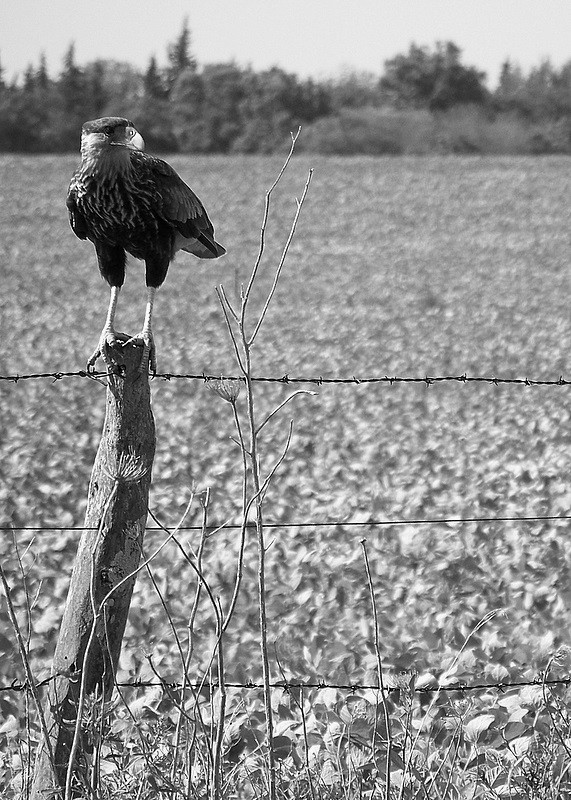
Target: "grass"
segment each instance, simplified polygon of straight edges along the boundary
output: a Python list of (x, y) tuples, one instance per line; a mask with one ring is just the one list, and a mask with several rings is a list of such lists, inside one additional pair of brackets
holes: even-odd
[[(404, 525), (352, 529), (342, 522), (390, 519), (564, 515), (570, 513), (568, 387), (431, 385), (327, 386), (296, 404), (293, 443), (265, 502), (269, 522), (338, 521), (330, 527), (273, 530), (267, 552), (268, 630), (274, 648), (273, 679), (375, 684), (377, 663), (367, 581), (358, 539), (366, 536), (384, 669), (425, 680), (441, 677), (476, 623), (493, 609), (503, 610), (470, 640), (451, 677), (471, 682), (533, 679), (568, 642), (570, 548), (566, 521)], [(554, 379), (570, 375), (568, 175), (567, 159), (335, 158), (299, 156), (279, 186), (257, 298), (267, 291), (308, 167), (315, 167), (313, 183), (289, 258), (256, 350), (255, 374), (336, 376), (478, 374)], [(1, 158), (0, 251), (2, 273), (0, 374), (81, 369), (99, 334), (108, 298), (90, 245), (77, 241), (68, 229), (63, 200), (74, 158)], [(39, 531), (22, 560), (33, 603), (30, 657), (38, 678), (47, 675), (78, 534), (64, 528), (82, 524), (88, 479), (103, 420), (105, 389), (94, 381), (1, 383), (0, 523), (60, 527), (60, 532)], [(230, 255), (211, 265), (178, 258), (158, 296), (155, 330), (160, 371), (235, 375), (236, 369), (213, 286), (222, 282), (231, 298), (255, 259), (264, 194), (280, 166), (280, 158), (179, 158), (171, 161), (202, 198)], [(449, 764), (457, 746), (463, 769), (483, 751), (487, 757), (467, 770), (466, 787), (486, 768), (477, 790), (492, 796), (521, 778), (528, 796), (545, 797), (562, 747), (554, 732), (567, 729), (565, 692), (542, 695), (522, 690), (501, 694), (450, 695), (434, 712), (422, 764)], [(241, 503), (240, 454), (234, 443), (231, 409), (198, 382), (153, 382), (158, 437), (151, 505), (165, 526), (175, 525), (193, 488), (210, 488), (209, 515), (214, 523), (239, 520)], [(280, 761), (282, 794), (297, 791), (305, 752), (323, 796), (350, 796), (358, 785), (341, 782), (350, 774), (373, 792), (368, 764), (340, 744), (360, 730), (374, 744), (378, 697), (317, 688), (301, 696), (276, 690), (274, 704), (281, 736), (296, 744)], [(154, 678), (145, 653), (165, 680), (181, 674), (159, 598), (143, 574), (136, 588), (119, 679)], [(260, 681), (253, 540), (247, 544), (243, 591), (226, 640), (227, 682)], [(255, 773), (261, 704), (254, 691), (231, 689), (227, 717), (250, 761), (230, 761), (233, 793), (245, 792), (241, 770)], [(154, 564), (154, 576), (178, 631), (185, 631), (192, 577), (174, 551), (167, 550)], [(216, 595), (229, 602), (238, 539), (231, 528), (206, 541), (203, 568)], [(143, 269), (131, 265), (117, 320), (127, 332), (139, 330), (144, 304)], [(139, 689), (139, 722), (150, 736), (173, 722), (176, 702)], [(195, 622), (194, 674), (205, 674), (213, 639), (212, 616), (201, 606)], [(4, 608), (0, 607), (0, 677), (5, 685), (21, 672)], [(11, 540), (3, 534), (0, 552), (21, 610), (25, 598)], [(262, 416), (287, 397), (287, 386), (257, 385), (257, 404)], [(286, 423), (265, 426), (264, 456), (271, 464), (283, 448)], [(389, 710), (401, 753), (407, 734), (405, 689)], [(499, 732), (521, 721), (522, 755), (512, 760)], [(445, 792), (449, 774), (443, 765), (432, 783), (415, 778), (436, 797)], [(0, 695), (6, 720), (24, 718), (13, 692)], [(115, 739), (131, 724), (120, 712), (110, 724)], [(567, 674), (564, 656), (552, 663), (550, 676)], [(14, 751), (18, 726), (5, 733)], [(17, 533), (21, 549), (33, 537)], [(198, 534), (189, 532), (183, 541), (190, 547)]]

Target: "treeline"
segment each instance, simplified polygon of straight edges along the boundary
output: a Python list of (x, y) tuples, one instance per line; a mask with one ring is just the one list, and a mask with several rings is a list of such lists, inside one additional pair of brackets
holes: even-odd
[(67, 52), (58, 78), (49, 77), (45, 57), (27, 68), (21, 80), (7, 84), (0, 67), (0, 152), (70, 152), (78, 149), (80, 127), (84, 120), (117, 113), (131, 118), (143, 134), (150, 150), (168, 152), (236, 153), (267, 153), (281, 148), (300, 124), (304, 130), (299, 147), (318, 152), (334, 154), (407, 154), (439, 152), (524, 153), (571, 153), (571, 60), (558, 71), (547, 60), (526, 74), (509, 60), (503, 65), (497, 89), (487, 90), (485, 73), (463, 64), (461, 51), (453, 42), (437, 43), (433, 49), (412, 45), (407, 53), (386, 61), (383, 75), (350, 72), (329, 81), (302, 80), (278, 67), (259, 72), (230, 63), (199, 66), (191, 52), (190, 32), (186, 22), (178, 38), (167, 48), (167, 64), (161, 67), (153, 56), (144, 73), (123, 62), (100, 60), (79, 67), (72, 44)]

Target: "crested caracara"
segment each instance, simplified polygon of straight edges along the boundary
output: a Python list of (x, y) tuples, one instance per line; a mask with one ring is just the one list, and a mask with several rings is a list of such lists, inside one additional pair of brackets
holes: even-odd
[(81, 164), (72, 177), (66, 201), (72, 230), (81, 239), (88, 239), (95, 245), (100, 273), (112, 289), (107, 318), (96, 349), (87, 362), (88, 370), (92, 369), (101, 354), (107, 365), (111, 365), (108, 349), (128, 337), (115, 331), (114, 320), (118, 296), (124, 281), (126, 253), (144, 261), (146, 270), (147, 300), (144, 322), (141, 333), (129, 340), (143, 340), (142, 371), (156, 371), (156, 358), (151, 323), (156, 290), (165, 279), (169, 265), (178, 250), (183, 250), (201, 258), (217, 258), (227, 251), (214, 240), (214, 229), (200, 200), (167, 162), (142, 152), (143, 139), (128, 119), (117, 117), (105, 117), (84, 123), (81, 138)]

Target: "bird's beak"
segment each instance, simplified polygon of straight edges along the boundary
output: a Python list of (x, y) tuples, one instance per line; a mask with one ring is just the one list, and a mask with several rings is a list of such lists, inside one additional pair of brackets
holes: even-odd
[(143, 138), (134, 127), (128, 126), (126, 129), (126, 143), (129, 148), (143, 151), (145, 143)]

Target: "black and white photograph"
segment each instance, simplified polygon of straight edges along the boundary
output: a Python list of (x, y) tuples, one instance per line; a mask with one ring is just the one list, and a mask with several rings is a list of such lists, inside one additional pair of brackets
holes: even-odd
[(571, 3), (567, 0), (240, 0), (97, 0), (3, 0), (0, 8), (0, 797), (10, 800), (571, 800)]

